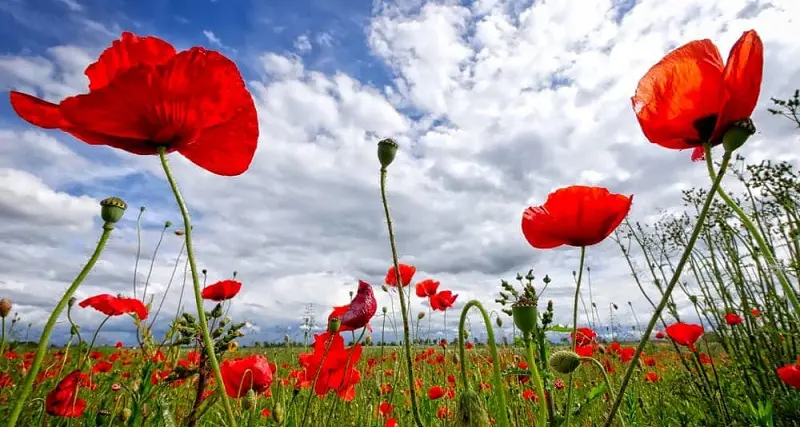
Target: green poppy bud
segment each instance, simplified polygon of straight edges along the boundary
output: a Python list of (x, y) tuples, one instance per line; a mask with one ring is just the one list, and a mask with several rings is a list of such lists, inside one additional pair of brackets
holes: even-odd
[(273, 408), (272, 414), (272, 418), (276, 425), (280, 426), (284, 423), (285, 419), (285, 414), (282, 403), (278, 402)]
[(576, 370), (580, 363), (580, 356), (571, 351), (557, 351), (550, 356), (549, 365), (554, 371), (564, 374), (569, 374)]
[(115, 197), (111, 197), (105, 199), (100, 202), (101, 208), (101, 216), (104, 222), (112, 224), (116, 223), (122, 218), (127, 207), (127, 204), (122, 199)]
[(341, 320), (338, 318), (331, 318), (329, 322), (328, 329), (329, 332), (333, 334), (339, 331), (341, 324)]
[(536, 303), (532, 300), (523, 296), (515, 303), (512, 306), (513, 319), (515, 324), (526, 337), (534, 330), (537, 321), (536, 316)]
[(745, 119), (739, 120), (731, 124), (731, 125), (724, 135), (722, 144), (727, 152), (733, 152), (744, 144), (748, 138), (757, 131), (750, 117)]
[(392, 163), (395, 158), (398, 148), (398, 144), (394, 140), (390, 138), (386, 138), (378, 142), (378, 150), (377, 152), (379, 161), (382, 167), (382, 168), (386, 168)]
[(490, 427), (491, 425), (488, 414), (483, 405), (481, 397), (473, 390), (468, 389), (460, 394), (456, 415), (452, 424), (453, 427)]

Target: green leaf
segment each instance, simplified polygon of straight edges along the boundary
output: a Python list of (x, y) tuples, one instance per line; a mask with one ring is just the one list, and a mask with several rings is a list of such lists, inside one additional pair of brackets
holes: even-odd
[(549, 326), (546, 330), (552, 332), (566, 333), (570, 333), (572, 332), (572, 328), (571, 327), (554, 324), (554, 325)]

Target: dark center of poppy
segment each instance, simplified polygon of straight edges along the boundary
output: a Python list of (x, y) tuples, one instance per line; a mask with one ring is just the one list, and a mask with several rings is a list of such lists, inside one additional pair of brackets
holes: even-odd
[(712, 114), (698, 119), (693, 122), (693, 126), (697, 132), (699, 137), (699, 143), (701, 144), (705, 143), (709, 141), (712, 135), (715, 128), (718, 117), (718, 114)]

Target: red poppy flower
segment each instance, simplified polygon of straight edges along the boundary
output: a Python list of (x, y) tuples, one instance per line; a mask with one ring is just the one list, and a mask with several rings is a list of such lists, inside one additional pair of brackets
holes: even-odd
[(743, 318), (739, 315), (735, 313), (727, 313), (725, 316), (725, 320), (727, 324), (732, 326), (741, 324), (743, 322)]
[(379, 411), (382, 416), (386, 416), (390, 415), (393, 411), (393, 406), (389, 403), (384, 401), (380, 403), (379, 407)]
[(220, 366), (226, 393), (231, 397), (236, 398), (242, 398), (251, 389), (258, 393), (266, 391), (272, 383), (273, 379), (273, 373), (266, 357), (257, 354), (246, 357), (226, 360)]
[(76, 418), (81, 416), (87, 405), (86, 401), (77, 397), (78, 389), (82, 379), (82, 375), (81, 371), (77, 370), (72, 372), (65, 377), (46, 395), (45, 404), (46, 411), (49, 415), (71, 418)]
[(776, 373), (783, 382), (789, 386), (794, 388), (800, 390), (800, 364), (793, 364), (791, 365), (787, 365), (777, 369)]
[(660, 381), (661, 377), (654, 372), (647, 372), (645, 376), (645, 381), (648, 382), (654, 383)]
[(12, 91), (10, 95), (11, 104), (19, 116), (33, 125), (48, 129), (60, 129), (91, 145), (104, 145), (141, 155), (155, 155), (159, 146), (165, 146), (168, 152), (177, 151), (198, 166), (218, 175), (239, 175), (248, 169), (256, 149), (259, 132), (255, 106), (236, 65), (222, 54), (199, 47), (177, 53), (169, 43), (155, 37), (139, 37), (129, 32), (123, 32), (120, 40), (115, 40), (85, 72), (90, 81), (88, 93), (66, 98), (56, 105), (32, 96)]
[(665, 337), (664, 332), (660, 331), (657, 331), (655, 334), (655, 338), (658, 339), (663, 339)]
[[(399, 264), (399, 269), (400, 277), (402, 281), (402, 287), (405, 287), (409, 285), (416, 271), (416, 267), (410, 265), (404, 264)], [(388, 285), (397, 287), (397, 282), (396, 271), (393, 265), (388, 270), (384, 282)]]
[(585, 327), (577, 328), (577, 341), (573, 333), (570, 333), (570, 338), (574, 341), (576, 341), (576, 346), (580, 347), (589, 345), (593, 343), (597, 335), (592, 329)]
[(416, 295), (421, 298), (430, 297), (436, 294), (439, 286), (440, 282), (430, 279), (426, 279), (416, 284)]
[(445, 390), (440, 386), (433, 386), (428, 389), (428, 396), (430, 400), (436, 400), (444, 396), (445, 394)]
[(110, 363), (105, 361), (99, 361), (92, 367), (92, 371), (95, 373), (107, 373), (111, 371), (113, 367), (114, 366)]
[(691, 351), (695, 351), (695, 347), (694, 345), (699, 338), (703, 335), (704, 329), (701, 325), (693, 324), (688, 324), (681, 322), (680, 322), (667, 326), (666, 332), (669, 337), (678, 344), (684, 346), (688, 347)]
[(202, 291), (201, 295), (203, 299), (221, 302), (235, 297), (241, 289), (243, 283), (233, 280), (224, 280), (205, 287)]
[(592, 357), (592, 356), (594, 352), (595, 348), (593, 345), (589, 344), (590, 345), (577, 346), (575, 350), (576, 354), (577, 354), (582, 357)]
[(610, 193), (607, 189), (600, 187), (572, 186), (557, 190), (548, 195), (546, 202), (540, 206), (527, 208), (522, 215), (522, 231), (529, 244), (537, 249), (547, 249), (567, 245), (579, 247), (590, 246), (601, 242), (619, 225), (629, 212), (633, 197)]
[(305, 368), (304, 377), (310, 381), (314, 381), (314, 391), (319, 396), (323, 396), (330, 391), (335, 391), (344, 401), (351, 401), (355, 396), (355, 385), (359, 383), (361, 379), (360, 371), (355, 368), (361, 356), (363, 349), (362, 345), (356, 345), (348, 349), (345, 348), (343, 338), (338, 334), (323, 333), (315, 335), (314, 352), (299, 355), (299, 364)]
[(148, 312), (146, 307), (140, 300), (132, 298), (117, 297), (109, 294), (100, 294), (88, 298), (80, 302), (79, 306), (83, 308), (90, 306), (96, 310), (101, 312), (109, 316), (118, 316), (124, 314), (136, 314), (140, 320), (145, 320), (148, 316)]
[(339, 318), (341, 322), (339, 331), (349, 331), (359, 329), (366, 326), (375, 314), (377, 309), (377, 304), (372, 287), (369, 283), (360, 280), (357, 293), (349, 305), (334, 307), (333, 311), (328, 318), (329, 323), (332, 318)]
[(706, 142), (717, 145), (733, 122), (751, 117), (759, 96), (763, 70), (763, 45), (757, 33), (751, 30), (744, 33), (730, 51), (727, 64), (723, 64), (722, 58), (716, 46), (708, 39), (692, 41), (672, 51), (650, 69), (640, 81), (632, 100), (632, 105), (643, 132), (650, 142), (672, 149), (696, 148), (694, 159), (699, 159), (697, 151), (703, 152), (702, 144)]
[(755, 317), (760, 317), (761, 315), (761, 313), (759, 309), (755, 308), (754, 307), (751, 311), (752, 316)]
[(429, 302), (431, 307), (434, 311), (444, 311), (447, 309), (452, 307), (458, 296), (458, 294), (453, 294), (450, 290), (446, 290), (437, 293), (429, 298)]

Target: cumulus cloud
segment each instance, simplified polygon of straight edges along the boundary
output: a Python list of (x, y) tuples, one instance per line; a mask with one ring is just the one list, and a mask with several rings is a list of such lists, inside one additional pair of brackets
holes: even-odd
[[(628, 101), (640, 77), (669, 50), (692, 39), (711, 38), (726, 53), (745, 29), (756, 28), (765, 42), (766, 62), (761, 101), (754, 117), (760, 131), (741, 151), (755, 161), (766, 158), (796, 161), (797, 133), (764, 112), (769, 97), (788, 93), (800, 82), (800, 46), (788, 37), (798, 10), (794, 2), (729, 0), (691, 1), (680, 3), (564, 0), (527, 3), (497, 0), (470, 2), (377, 2), (365, 35), (372, 54), (391, 70), (392, 84), (379, 88), (342, 72), (327, 74), (315, 71), (298, 56), (261, 51), (250, 64), (260, 72), (248, 81), (257, 105), (262, 136), (251, 170), (238, 178), (215, 177), (172, 154), (175, 172), (195, 217), (197, 254), (211, 281), (230, 277), (234, 269), (245, 285), (229, 314), (252, 324), (251, 339), (282, 338), (286, 325), (298, 329), (305, 304), (313, 303), (323, 324), (329, 307), (346, 303), (359, 278), (374, 283), (380, 304), (398, 311), (397, 302), (379, 288), (391, 258), (380, 199), (375, 143), (382, 137), (393, 136), (402, 147), (388, 177), (388, 192), (401, 260), (418, 266), (417, 279), (434, 278), (459, 295), (457, 308), (473, 297), (493, 305), (500, 280), (533, 268), (538, 282), (546, 273), (553, 280), (543, 297), (555, 301), (557, 323), (570, 319), (578, 252), (573, 247), (541, 252), (528, 247), (518, 229), (522, 210), (529, 204), (540, 204), (554, 188), (575, 184), (602, 185), (635, 196), (631, 219), (650, 220), (665, 210), (681, 211), (680, 189), (708, 184), (703, 166), (689, 161), (689, 153), (669, 151), (647, 143), (639, 129)], [(131, 292), (137, 243), (135, 207), (146, 203), (143, 259), (136, 279), (142, 284), (164, 221), (181, 224), (155, 158), (118, 154), (109, 149), (81, 146), (81, 154), (65, 152), (61, 144), (75, 144), (65, 135), (24, 133), (8, 128), (2, 139), (27, 139), (0, 144), (6, 155), (27, 160), (4, 165), (0, 176), (17, 190), (0, 192), (0, 203), (7, 227), (22, 236), (37, 229), (37, 207), (53, 204), (66, 212), (60, 222), (49, 223), (51, 240), (26, 239), (21, 251), (0, 251), (0, 291), (20, 300), (20, 313), (38, 324), (82, 262), (98, 231), (93, 208), (97, 187), (64, 188), (65, 183), (89, 169), (96, 186), (110, 192), (123, 176), (131, 208), (117, 232), (104, 260), (80, 292), (82, 297), (95, 292)], [(82, 71), (94, 52), (64, 43), (40, 55), (7, 54), (0, 59), (0, 85), (43, 95), (54, 100), (86, 89)], [(650, 312), (614, 242), (607, 241), (588, 250), (593, 299), (603, 317), (612, 301), (620, 306), (614, 322), (630, 325)], [(164, 312), (174, 313), (183, 281), (179, 239), (168, 233), (156, 259), (149, 292), (162, 293), (171, 286)], [(411, 312), (427, 311), (425, 303), (413, 298)], [(458, 316), (449, 314), (447, 330), (450, 337)], [(125, 324), (117, 324), (114, 337), (125, 337)], [(80, 319), (91, 323), (97, 317), (85, 312)], [(10, 208), (25, 200), (28, 208)]]

